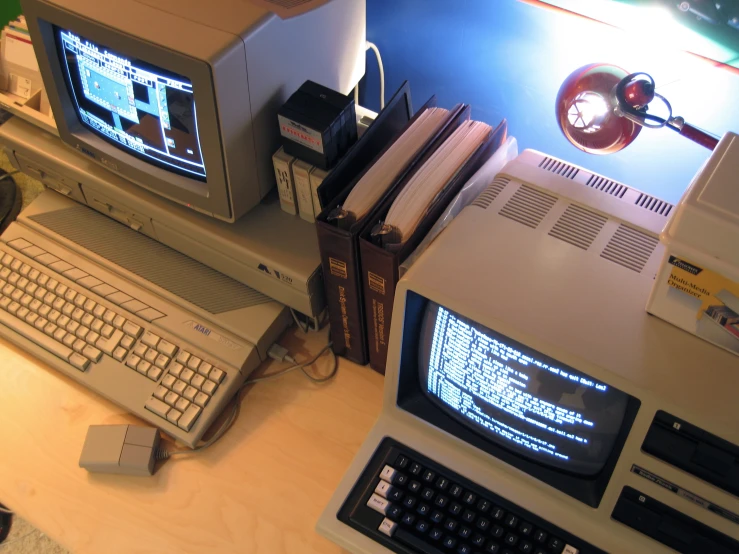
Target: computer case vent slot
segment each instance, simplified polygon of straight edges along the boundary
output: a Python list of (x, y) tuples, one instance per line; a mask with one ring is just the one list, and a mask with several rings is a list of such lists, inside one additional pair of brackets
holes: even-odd
[(634, 271), (640, 273), (654, 251), (658, 243), (658, 239), (623, 224), (621, 224), (602, 252), (601, 257)]
[(598, 175), (592, 174), (586, 182), (587, 186), (614, 196), (621, 199), (629, 189), (627, 186)]
[(660, 200), (649, 195), (641, 193), (635, 203), (638, 206), (663, 216), (667, 217), (674, 206), (666, 201)]
[(566, 178), (573, 179), (576, 177), (580, 170), (577, 168), (566, 163), (546, 156), (540, 163), (538, 167)]
[(521, 185), (518, 189), (500, 211), (499, 214), (532, 228), (536, 228), (556, 202), (558, 198), (526, 185)]
[(486, 209), (490, 205), (510, 181), (510, 179), (503, 177), (497, 177), (477, 198), (471, 205)]
[(607, 220), (604, 216), (586, 209), (576, 204), (572, 204), (567, 207), (564, 213), (556, 223), (549, 233), (549, 235), (586, 251), (593, 242), (603, 227)]
[(217, 314), (270, 302), (268, 297), (170, 248), (84, 206), (74, 207), (32, 216), (32, 220), (63, 237), (191, 303), (212, 314)]

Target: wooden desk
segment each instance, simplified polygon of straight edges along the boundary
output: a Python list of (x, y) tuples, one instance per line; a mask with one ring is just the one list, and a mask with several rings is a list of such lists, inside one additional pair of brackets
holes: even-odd
[[(380, 411), (383, 380), (379, 374), (341, 359), (336, 379), (323, 385), (312, 384), (298, 371), (273, 381), (255, 384), (246, 392), (237, 424), (217, 443), (201, 453), (167, 460), (152, 478), (91, 474), (77, 465), (89, 424), (136, 423), (136, 418), (39, 362), (0, 338), (0, 500), (75, 554), (290, 553), (337, 552), (341, 549), (314, 532), (314, 524)], [(292, 330), (283, 342), (299, 360), (318, 350), (326, 337), (325, 332), (309, 337)], [(328, 356), (316, 365), (319, 372), (328, 368)], [(265, 363), (257, 372), (277, 370)]]

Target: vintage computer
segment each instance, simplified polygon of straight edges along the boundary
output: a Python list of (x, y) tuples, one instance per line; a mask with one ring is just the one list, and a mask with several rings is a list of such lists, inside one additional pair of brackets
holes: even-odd
[[(282, 19), (263, 7), (237, 0), (123, 0), (114, 4), (92, 0), (24, 0), (22, 5), (58, 128), (59, 138), (19, 121), (10, 121), (0, 139), (14, 164), (50, 186), (0, 237), (0, 334), (80, 383), (115, 402), (188, 445), (193, 447), (292, 319), (283, 299), (310, 316), (321, 306), (305, 287), (319, 287), (317, 246), (299, 237), (311, 235), (273, 201), (260, 202), (275, 184), (270, 158), (278, 143), (277, 109), (308, 78), (347, 94), (356, 84), (364, 71), (365, 0), (332, 0), (294, 17)], [(307, 254), (296, 253), (296, 281), (270, 277), (256, 288), (246, 285), (244, 259), (284, 260), (301, 247)]]
[[(739, 413), (736, 409), (739, 358), (648, 313), (644, 310), (665, 248), (658, 238), (675, 206), (625, 185), (529, 149), (505, 167), (495, 180), (430, 246), (401, 281), (396, 294), (382, 412), (319, 520), (318, 531), (352, 552), (543, 554), (678, 552), (725, 554), (739, 552)], [(714, 159), (736, 154), (736, 136), (728, 134), (713, 154)]]

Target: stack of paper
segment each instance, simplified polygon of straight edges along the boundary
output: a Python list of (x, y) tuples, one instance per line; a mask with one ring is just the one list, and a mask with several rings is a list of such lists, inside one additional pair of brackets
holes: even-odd
[(345, 216), (357, 221), (369, 212), (402, 172), (434, 134), (438, 132), (448, 117), (449, 111), (442, 108), (430, 108), (420, 114), (414, 122), (368, 170), (354, 187), (346, 199), (342, 207)]
[(43, 87), (38, 65), (25, 19), (22, 15), (15, 20), (10, 22), (0, 33), (0, 89), (14, 95), (27, 100), (34, 94)]
[(430, 206), (446, 185), (490, 134), (492, 128), (485, 123), (474, 121), (467, 121), (460, 126), (414, 175), (394, 201), (385, 219), (383, 228), (378, 234), (388, 235), (387, 241), (393, 243), (402, 243), (412, 234)]

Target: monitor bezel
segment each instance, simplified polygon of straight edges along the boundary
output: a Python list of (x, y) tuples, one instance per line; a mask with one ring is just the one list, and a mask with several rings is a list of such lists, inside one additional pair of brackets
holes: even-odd
[[(223, 154), (223, 148), (218, 122), (218, 114), (210, 65), (206, 62), (149, 42), (106, 25), (42, 2), (34, 2), (27, 18), (39, 64), (60, 137), (65, 143), (140, 186), (179, 203), (216, 217), (228, 220), (232, 219), (232, 206)], [(205, 182), (180, 175), (144, 161), (107, 141), (85, 126), (78, 117), (75, 102), (68, 90), (65, 72), (58, 52), (55, 26), (115, 51), (124, 56), (134, 58), (183, 76), (191, 81), (197, 112), (197, 125), (206, 174)]]
[[(399, 365), (396, 404), (398, 408), (420, 419), (448, 435), (452, 436), (554, 488), (594, 508), (599, 506), (632, 427), (641, 403), (637, 398), (629, 394), (623, 423), (615, 441), (611, 454), (600, 472), (591, 476), (576, 475), (560, 469), (555, 469), (489, 440), (480, 432), (454, 418), (430, 399), (421, 386), (419, 378), (419, 345), (424, 314), (429, 299), (409, 289), (406, 294)], [(470, 318), (456, 307), (452, 310), (465, 317)], [(441, 305), (445, 305), (443, 301), (433, 300)]]

